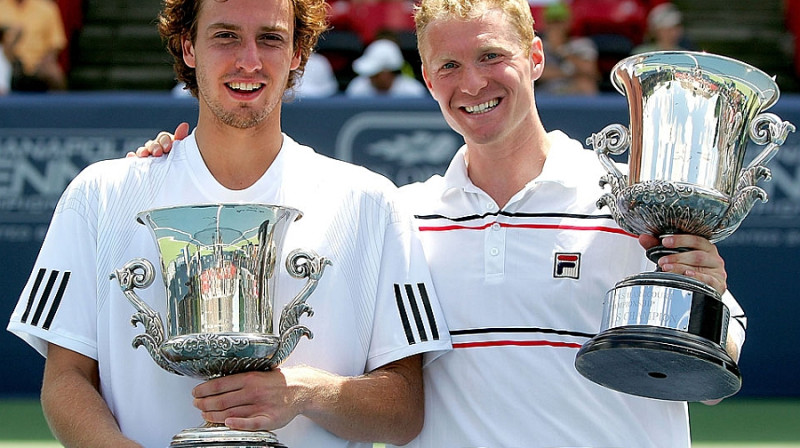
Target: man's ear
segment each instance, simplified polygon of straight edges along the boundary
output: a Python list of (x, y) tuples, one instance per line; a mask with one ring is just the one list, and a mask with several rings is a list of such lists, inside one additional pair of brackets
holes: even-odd
[(545, 57), (541, 37), (535, 36), (532, 43), (530, 59), (532, 76), (535, 81), (540, 78), (543, 72), (545, 63)]
[(290, 70), (296, 70), (300, 65), (302, 58), (302, 50), (299, 48), (294, 51), (290, 67)]
[(183, 60), (188, 66), (192, 68), (196, 68), (196, 60), (194, 52), (194, 48), (193, 44), (189, 38), (184, 35), (181, 39), (182, 48), (183, 52)]

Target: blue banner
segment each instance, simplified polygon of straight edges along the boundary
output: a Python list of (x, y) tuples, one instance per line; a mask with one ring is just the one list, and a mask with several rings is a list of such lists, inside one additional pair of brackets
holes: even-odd
[[(163, 130), (171, 130), (183, 120), (193, 125), (197, 115), (196, 100), (153, 93), (99, 93), (91, 94), (14, 95), (0, 98), (0, 250), (4, 259), (4, 275), (0, 276), (0, 321), (4, 327), (33, 264), (57, 200), (69, 181), (85, 166), (97, 160), (120, 157)], [(792, 134), (769, 165), (773, 180), (758, 184), (768, 192), (769, 202), (757, 203), (740, 228), (733, 235), (718, 244), (729, 272), (729, 287), (748, 313), (749, 327), (740, 365), (744, 379), (741, 396), (800, 396), (800, 384), (794, 377), (800, 366), (800, 335), (793, 317), (800, 315), (800, 301), (791, 280), (800, 270), (800, 134)], [(297, 100), (284, 106), (283, 128), (290, 136), (322, 153), (366, 166), (401, 184), (424, 179), (435, 173), (442, 173), (463, 140), (447, 126), (433, 100), (358, 100), (336, 98), (321, 100)], [(626, 102), (622, 96), (610, 94), (594, 98), (541, 97), (538, 104), (546, 129), (559, 129), (582, 141), (611, 123), (629, 124)], [(0, 396), (37, 394), (40, 387), (43, 361), (35, 351), (6, 331), (0, 331), (0, 357), (8, 366), (0, 371)], [(800, 127), (800, 97), (786, 95), (770, 111)], [(761, 148), (752, 144), (747, 155), (754, 158)]]

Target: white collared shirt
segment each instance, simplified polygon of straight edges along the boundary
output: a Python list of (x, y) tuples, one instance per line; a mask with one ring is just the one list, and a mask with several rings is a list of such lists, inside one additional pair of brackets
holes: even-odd
[[(310, 249), (332, 261), (306, 303), (314, 309), (314, 315), (301, 320), (314, 334), (313, 340), (302, 338), (283, 365), (307, 364), (339, 375), (357, 376), (394, 361), (424, 352), (428, 362), (450, 347), (449, 335), (410, 216), (396, 206), (396, 188), (386, 179), (363, 168), (322, 156), (284, 136), (283, 148), (265, 174), (253, 185), (243, 190), (228, 190), (215, 180), (204, 163), (192, 134), (163, 158), (109, 160), (89, 166), (70, 185), (60, 201), (31, 276), (12, 315), (8, 328), (45, 355), (48, 341), (98, 360), (102, 393), (124, 434), (147, 447), (166, 447), (176, 432), (203, 424), (199, 411), (192, 406), (191, 390), (199, 381), (162, 371), (143, 348), (133, 349), (130, 342), (145, 330), (129, 323), (135, 311), (109, 274), (137, 256), (159, 265), (156, 245), (146, 227), (136, 222), (135, 214), (148, 209), (186, 204), (215, 203), (266, 203), (298, 208), (304, 216), (288, 228), (283, 255), (296, 248)], [(372, 447), (340, 439), (301, 415), (284, 428), (275, 431), (281, 442), (294, 448), (343, 447)], [(279, 267), (275, 308), (280, 311), (305, 284), (305, 280), (292, 278)], [(162, 281), (136, 293), (165, 319), (166, 299)]]
[(468, 179), (464, 147), (457, 153), (445, 174), (400, 189), (412, 206), (435, 285), (451, 331), (454, 349), (425, 368), (426, 420), (421, 434), (409, 447), (491, 447), (496, 448), (569, 447), (687, 447), (691, 444), (686, 403), (661, 401), (632, 396), (606, 389), (582, 377), (573, 366), (579, 347), (600, 330), (605, 293), (626, 276), (654, 270), (635, 237), (620, 229), (606, 210), (597, 208), (596, 201), (603, 194), (598, 181), (605, 172), (596, 155), (559, 131), (549, 133), (551, 148), (541, 174), (514, 196), (503, 209)]

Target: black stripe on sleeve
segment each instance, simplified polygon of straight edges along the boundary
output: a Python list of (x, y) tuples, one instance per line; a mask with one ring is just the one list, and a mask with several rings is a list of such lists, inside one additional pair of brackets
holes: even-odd
[(46, 272), (46, 269), (40, 268), (38, 272), (30, 293), (26, 307), (25, 311), (21, 319), (21, 322), (26, 323), (36, 297), (39, 288)]
[(45, 330), (49, 330), (51, 324), (59, 307), (71, 275), (70, 271), (66, 271), (63, 276), (57, 292), (46, 319), (42, 327)]
[(424, 283), (418, 283), (418, 287), (423, 303), (429, 323), (431, 330), (433, 340), (439, 340), (440, 338), (436, 321), (435, 316), (433, 312), (428, 294)]
[(416, 296), (413, 289), (413, 285), (407, 284), (406, 283), (405, 288), (409, 301), (414, 318), (417, 329), (420, 335), (421, 340), (424, 342), (428, 341), (427, 333), (425, 329), (421, 314), (417, 303)]
[(395, 294), (398, 310), (408, 343), (411, 345), (415, 344), (414, 336), (413, 335), (408, 317), (403, 300), (402, 294), (400, 289), (400, 285), (396, 284), (395, 283), (394, 288)]
[(51, 293), (56, 280), (59, 274), (59, 271), (53, 270), (51, 272), (45, 288), (40, 298), (39, 297), (39, 302), (30, 324), (36, 326), (37, 326), (40, 318), (48, 301), (49, 297)]

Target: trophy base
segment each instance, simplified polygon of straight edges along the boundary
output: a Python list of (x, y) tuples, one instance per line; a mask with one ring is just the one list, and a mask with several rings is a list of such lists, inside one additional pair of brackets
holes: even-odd
[(575, 365), (580, 373), (595, 383), (620, 392), (650, 398), (674, 401), (705, 401), (727, 397), (736, 393), (741, 388), (741, 377), (737, 365), (724, 350), (699, 337), (669, 329), (644, 327), (640, 328), (615, 328), (598, 335), (582, 347), (577, 356)]
[(174, 436), (168, 448), (288, 448), (280, 443), (274, 433), (267, 431), (245, 431), (233, 430), (222, 425), (210, 425), (208, 426), (187, 429)]
[(608, 294), (605, 304), (603, 322), (600, 333), (585, 343), (576, 356), (575, 367), (586, 378), (605, 387), (621, 392), (644, 397), (674, 401), (705, 401), (723, 398), (734, 394), (741, 388), (741, 375), (735, 362), (724, 349), (730, 312), (713, 289), (702, 283), (687, 277), (668, 273), (654, 272), (635, 275), (620, 282)]

